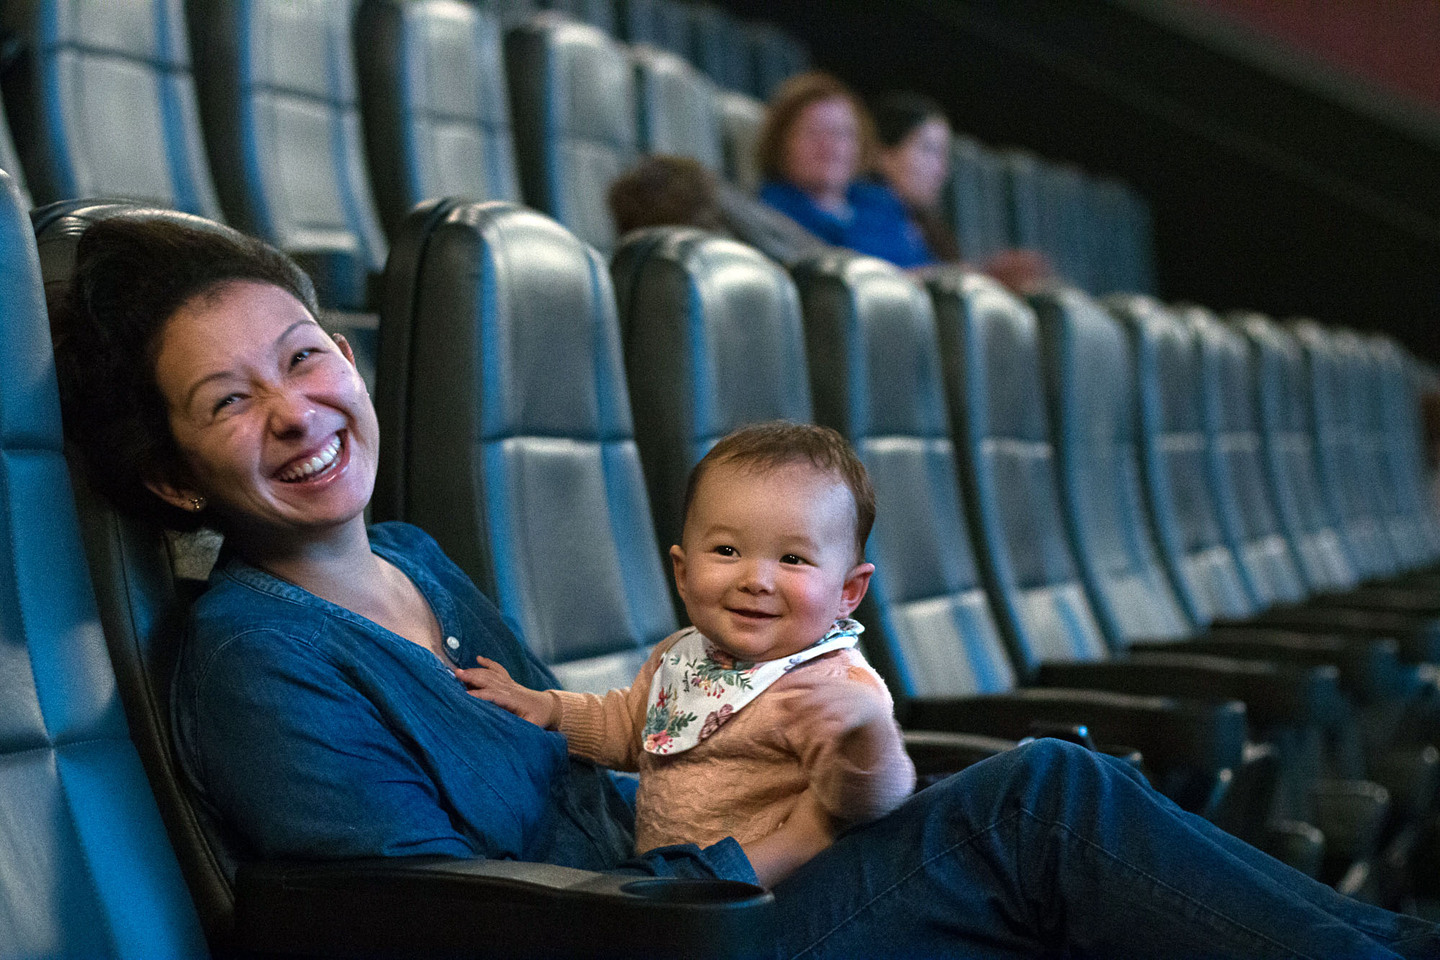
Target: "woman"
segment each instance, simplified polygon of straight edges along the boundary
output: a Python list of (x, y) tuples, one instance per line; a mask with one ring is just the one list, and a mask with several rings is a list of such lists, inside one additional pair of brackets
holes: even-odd
[(872, 114), (879, 146), (876, 157), (876, 172), (902, 202), (919, 227), (927, 245), (940, 261), (959, 262), (961, 256), (957, 240), (940, 213), (941, 199), (950, 171), (951, 128), (940, 104), (920, 94), (893, 92), (872, 101)]
[(812, 72), (791, 78), (778, 89), (758, 136), (757, 153), (763, 177), (760, 198), (830, 244), (886, 259), (904, 268), (930, 265), (938, 260), (895, 192), (884, 184), (858, 178), (873, 163), (874, 135), (867, 111), (850, 89), (828, 73)]
[[(399, 523), (366, 528), (362, 514), (375, 479), (376, 419), (346, 344), (320, 332), (308, 281), (282, 256), (233, 232), (160, 221), (110, 220), (91, 226), (79, 244), (75, 279), (55, 314), (67, 427), (99, 489), (125, 509), (181, 525), (212, 524), (225, 534), (225, 554), (193, 611), (173, 693), (177, 750), (199, 797), (243, 844), (238, 856), (323, 858), (428, 854), (521, 858), (590, 868), (755, 880), (744, 851), (730, 837), (704, 849), (682, 844), (628, 862), (633, 818), (605, 771), (567, 756), (562, 739), (469, 694), (451, 669), (489, 656), (524, 684), (555, 683), (513, 636), (492, 606), (423, 532)], [(954, 956), (1008, 958), (1072, 950), (1092, 957), (1434, 957), (1440, 934), (1432, 925), (1349, 901), (1171, 805), (1123, 763), (1055, 741), (1038, 741), (966, 770), (912, 797), (897, 812), (850, 832), (774, 888), (778, 912), (776, 956)]]
[[(892, 92), (873, 101), (873, 115), (879, 145), (875, 168), (878, 176), (899, 198), (929, 247), (941, 262), (959, 262), (962, 258), (957, 239), (940, 212), (943, 192), (950, 175), (951, 128), (942, 108), (934, 100), (916, 93)], [(979, 269), (996, 278), (1020, 296), (1041, 291), (1054, 283), (1053, 269), (1040, 251), (1024, 249), (1005, 249), (989, 257)]]

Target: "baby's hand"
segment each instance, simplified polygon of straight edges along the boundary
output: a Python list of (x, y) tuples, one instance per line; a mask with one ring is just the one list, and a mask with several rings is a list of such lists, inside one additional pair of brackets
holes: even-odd
[(454, 673), (469, 689), (470, 695), (491, 702), (528, 721), (545, 728), (552, 728), (557, 721), (555, 699), (546, 692), (532, 690), (515, 682), (500, 663), (477, 655), (478, 667), (465, 669), (452, 668)]

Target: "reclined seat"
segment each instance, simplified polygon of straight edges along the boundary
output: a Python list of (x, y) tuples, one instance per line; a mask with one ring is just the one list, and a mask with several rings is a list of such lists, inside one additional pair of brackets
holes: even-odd
[(422, 526), (496, 603), (531, 649), (554, 670), (566, 688), (601, 692), (628, 685), (653, 645), (677, 628), (650, 519), (623, 372), (609, 273), (596, 253), (552, 219), (509, 203), (469, 204), (449, 199), (413, 216), (391, 261), (382, 325), (407, 328), (410, 342), (405, 368), (398, 352), (384, 351), (378, 379), (392, 381), (385, 397), (408, 396), (404, 409), (379, 408), (381, 430), (404, 438), (381, 453), (404, 458), (386, 466), (373, 508), (376, 519), (401, 519)]
[(751, 96), (733, 91), (723, 91), (718, 95), (717, 102), (720, 117), (725, 177), (738, 188), (752, 195), (757, 192), (762, 178), (755, 154), (759, 133), (765, 114), (765, 105)]
[(687, 55), (690, 61), (720, 88), (737, 91), (750, 91), (753, 77), (753, 64), (750, 43), (738, 21), (725, 8), (709, 3), (696, 3), (687, 5), (691, 23), (691, 47)]
[(952, 138), (951, 157), (951, 178), (946, 187), (943, 203), (963, 256), (972, 263), (981, 263), (1011, 245), (1007, 195), (1003, 166), (997, 154), (972, 138), (957, 134)]
[(520, 200), (499, 23), (493, 12), (459, 0), (363, 0), (355, 14), (355, 42), (361, 107), (368, 161), (377, 207), (388, 237), (393, 239), (409, 211), (426, 199)]
[[(1217, 686), (1207, 689), (1208, 702), (1113, 693), (1098, 684), (1092, 689), (1016, 689), (1031, 673), (1008, 657), (995, 597), (987, 593), (971, 550), (971, 537), (962, 507), (943, 391), (934, 317), (926, 294), (898, 270), (875, 259), (838, 251), (805, 259), (792, 270), (801, 295), (815, 420), (838, 430), (852, 442), (871, 475), (881, 507), (867, 550), (878, 568), (857, 618), (866, 624), (866, 650), (892, 686), (903, 724), (914, 729), (960, 730), (1023, 738), (1035, 721), (1058, 725), (1086, 725), (1096, 741), (1139, 748), (1158, 787), (1185, 803), (1225, 820), (1214, 777), (1229, 779), (1245, 758), (1244, 705), (1215, 697)], [(1170, 667), (1155, 670), (1157, 695)]]
[[(1150, 649), (1188, 650), (1178, 644), (1197, 635), (1162, 566), (1141, 485), (1138, 388), (1141, 382), (1153, 383), (1153, 353), (1138, 363), (1124, 329), (1106, 311), (1079, 291), (1068, 290), (1035, 298), (1062, 497), (1076, 557), (1102, 626), (1116, 650), (1138, 642)], [(1370, 770), (1358, 748), (1359, 735), (1352, 706), (1338, 696), (1317, 706), (1303, 725), (1282, 716), (1280, 726), (1266, 728), (1258, 715), (1255, 724), (1281, 747), (1296, 775), (1284, 781), (1289, 792), (1282, 800), (1284, 815), (1332, 824), (1344, 812), (1336, 808), (1373, 789), (1368, 785), (1332, 779), (1359, 780)], [(1218, 652), (1292, 661), (1285, 651), (1222, 649)], [(1377, 769), (1387, 773), (1389, 766), (1414, 767), (1414, 755), (1388, 757)], [(1233, 436), (1226, 445), (1234, 458), (1258, 444)], [(1250, 396), (1248, 385), (1229, 384), (1240, 399)], [(1244, 475), (1240, 464), (1232, 463), (1232, 472)], [(1323, 669), (1334, 678), (1334, 666)]]
[[(1042, 377), (1042, 332), (1034, 313), (988, 278), (947, 271), (930, 277), (951, 422), (956, 434), (965, 503), (973, 522), (982, 572), (1021, 671), (1042, 683), (1070, 686), (1106, 683), (1125, 690), (1243, 697), (1258, 740), (1279, 749), (1281, 796), (1270, 816), (1324, 818), (1308, 799), (1320, 773), (1307, 746), (1337, 706), (1336, 671), (1305, 664), (1241, 661), (1172, 650), (1175, 659), (1130, 653), (1130, 643), (1151, 628), (1170, 636), (1184, 629), (1179, 608), (1133, 526), (1135, 502), (1117, 457), (1125, 449), (1116, 438), (1116, 394), (1105, 395), (1113, 385), (1123, 387), (1123, 342), (1113, 338), (1086, 356), (1087, 396), (1067, 396), (1080, 427), (1064, 420), (1061, 432), (1051, 428), (1055, 397), (1047, 407), (1046, 395), (1060, 384)], [(1163, 681), (1145, 673), (1162, 665), (1174, 673)], [(1068, 452), (1064, 466), (1057, 464), (1056, 446)], [(1249, 677), (1261, 665), (1264, 686)], [(1085, 470), (1084, 485), (1070, 470)], [(1371, 852), (1351, 849), (1349, 859)]]
[(40, 272), (25, 206), (8, 175), (0, 174), (0, 271), (5, 284), (6, 335), (0, 343), (0, 485), (4, 562), (0, 580), (0, 702), (5, 703), (0, 768), (0, 818), (6, 825), (0, 844), (0, 941), (7, 956), (190, 957), (205, 953), (205, 941), (123, 713), (86, 564), (62, 449), (61, 423)]
[[(76, 545), (71, 562), (25, 565), (44, 578), (44, 591), (83, 576), (87, 553), (106, 640), (131, 730), (180, 866), (178, 874), (165, 864), (169, 852), (132, 789), (141, 772), (101, 769), (106, 779), (96, 782), (95, 744), (87, 742), (86, 789), (71, 788), (71, 796), (124, 805), (123, 824), (107, 829), (95, 850), (111, 844), (115, 854), (95, 866), (123, 873), (105, 896), (108, 906), (136, 912), (113, 929), (139, 943), (117, 952), (89, 946), (112, 925), (95, 922), (81, 885), (55, 891), (74, 901), (49, 909), (56, 916), (81, 918), (65, 927), (78, 956), (199, 956), (205, 949), (193, 912), (198, 912), (211, 949), (218, 953), (390, 956), (475, 953), (508, 957), (563, 955), (606, 957), (697, 955), (754, 956), (764, 954), (770, 897), (752, 886), (721, 881), (645, 880), (532, 863), (430, 857), (299, 863), (259, 861), (195, 802), (177, 769), (169, 733), (169, 686), (189, 598), (199, 584), (178, 577), (193, 562), (192, 542), (116, 514), (83, 487), (77, 483), (85, 554)], [(101, 203), (46, 217), (39, 241), (47, 283), (65, 283), (79, 236), (90, 221), (111, 216), (184, 216), (161, 210)], [(90, 665), (84, 683), (71, 683), (66, 718), (97, 694), (100, 699), (79, 714), (88, 722), (120, 723), (103, 663), (68, 650), (55, 665)], [(65, 487), (64, 473), (39, 477), (47, 494), (29, 497), (31, 503), (64, 506), (52, 493)], [(84, 615), (89, 590), (72, 603), (44, 603), (47, 617)], [(29, 356), (26, 375), (5, 380), (53, 389), (53, 377), (33, 376), (42, 359)], [(635, 931), (658, 914), (664, 928), (636, 938)], [(187, 881), (195, 906), (176, 907), (185, 897), (177, 876)], [(25, 424), (44, 424), (55, 415), (27, 412)], [(41, 530), (47, 551), (56, 549), (50, 531)], [(34, 322), (43, 338), (44, 317)], [(152, 847), (129, 852), (131, 843)]]
[(724, 164), (720, 120), (717, 103), (718, 92), (713, 82), (681, 57), (653, 47), (637, 46), (632, 49), (638, 112), (638, 147), (644, 153), (686, 156), (693, 158), (713, 173), (720, 174)]
[(625, 50), (599, 30), (552, 13), (541, 14), (513, 28), (505, 38), (505, 54), (521, 188), (526, 203), (558, 221), (585, 242), (607, 254), (615, 243), (615, 228), (605, 199), (610, 184), (639, 159), (633, 68)]
[[(24, 0), (4, 5), (0, 12), (6, 32), (19, 40), (17, 57), (8, 65), (4, 79), (9, 119), (36, 202), (43, 204), (65, 199), (98, 196), (124, 197), (213, 218), (221, 215), (203, 146), (186, 25), (180, 0), (126, 0), (81, 6), (61, 0)], [(1, 152), (0, 165), (15, 173)]]
[(616, 0), (616, 37), (630, 44), (644, 44), (663, 49), (682, 57), (690, 56), (691, 40), (691, 20), (684, 4), (678, 0)]
[[(296, 259), (313, 278), (322, 307), (348, 312), (368, 308), (370, 276), (383, 268), (387, 246), (373, 207), (361, 136), (349, 4), (332, 0), (296, 4), (286, 0), (192, 0), (187, 6), (195, 60), (206, 64), (197, 81), (206, 143), (222, 207), (230, 223), (277, 246)], [(373, 331), (360, 338), (357, 351), (371, 346)]]

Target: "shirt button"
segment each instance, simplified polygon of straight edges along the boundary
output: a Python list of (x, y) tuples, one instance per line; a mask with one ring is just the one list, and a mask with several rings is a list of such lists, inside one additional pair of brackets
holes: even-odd
[(445, 639), (445, 643), (448, 648), (452, 650), (457, 650), (460, 645), (460, 641), (454, 636), (449, 636)]

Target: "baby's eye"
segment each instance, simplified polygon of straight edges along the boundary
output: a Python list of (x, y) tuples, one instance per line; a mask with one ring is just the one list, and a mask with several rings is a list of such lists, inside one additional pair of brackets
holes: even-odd
[(290, 363), (292, 368), (296, 366), (315, 353), (318, 352), (318, 348), (305, 348), (295, 352), (292, 356)]
[(807, 563), (806, 559), (794, 554), (787, 554), (781, 557), (781, 563), (785, 564), (798, 565)]
[(724, 557), (732, 557), (737, 555), (737, 551), (732, 546), (723, 544), (712, 547), (712, 552)]

